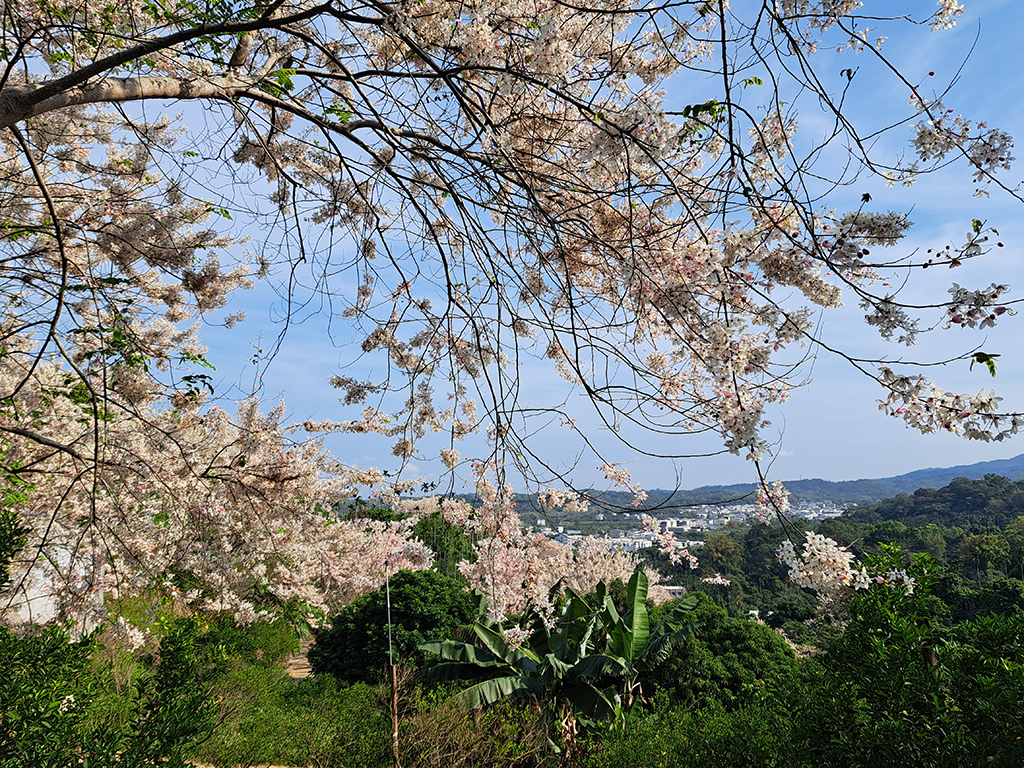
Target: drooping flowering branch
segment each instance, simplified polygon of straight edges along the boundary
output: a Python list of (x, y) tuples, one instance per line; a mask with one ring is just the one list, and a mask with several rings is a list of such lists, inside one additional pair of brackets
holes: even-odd
[(881, 584), (906, 590), (907, 594), (913, 593), (915, 580), (907, 574), (907, 570), (888, 567), (883, 571), (869, 572), (867, 568), (857, 564), (853, 555), (830, 538), (807, 531), (802, 551), (798, 553), (792, 541), (788, 539), (782, 542), (777, 553), (778, 561), (790, 568), (790, 579), (799, 586), (811, 588), (820, 593), (827, 594), (845, 589), (858, 590), (867, 589), (873, 584)]

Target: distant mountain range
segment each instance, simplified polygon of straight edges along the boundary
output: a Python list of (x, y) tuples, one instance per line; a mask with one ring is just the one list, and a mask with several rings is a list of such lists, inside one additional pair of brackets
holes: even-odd
[[(987, 474), (1001, 475), (1013, 480), (1024, 478), (1024, 453), (1012, 458), (944, 468), (928, 468), (892, 477), (835, 482), (819, 479), (783, 481), (795, 501), (834, 502), (843, 504), (876, 502), (903, 493), (912, 493), (920, 488), (941, 488), (957, 478), (978, 479)], [(667, 502), (669, 491), (649, 491), (649, 503), (667, 503), (672, 506), (692, 504), (715, 503), (756, 493), (756, 486), (751, 483), (719, 486), (705, 486), (691, 490), (676, 491)]]
[[(928, 468), (892, 477), (835, 482), (819, 479), (783, 481), (794, 502), (833, 503), (841, 506), (870, 505), (904, 494), (912, 494), (920, 488), (943, 488), (958, 478), (976, 480), (990, 474), (1003, 476), (1013, 481), (1024, 478), (1024, 453), (1012, 458), (944, 468)], [(583, 492), (591, 499), (590, 510), (583, 512), (545, 511), (540, 508), (535, 495), (518, 493), (514, 496), (520, 515), (526, 523), (533, 524), (538, 517), (557, 518), (559, 525), (591, 520), (595, 511), (622, 512), (638, 512), (649, 511), (655, 514), (687, 516), (690, 507), (708, 504), (752, 503), (757, 499), (757, 487), (753, 484), (703, 486), (695, 489), (673, 491), (661, 489), (647, 490), (647, 501), (639, 507), (633, 506), (634, 496), (631, 492), (587, 490)], [(474, 505), (481, 502), (473, 493), (460, 496)]]

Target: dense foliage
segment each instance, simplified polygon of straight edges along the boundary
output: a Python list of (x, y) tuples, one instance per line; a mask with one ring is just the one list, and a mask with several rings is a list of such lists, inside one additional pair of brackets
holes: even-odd
[(347, 683), (360, 681), (374, 683), (383, 679), (389, 660), (389, 641), (393, 649), (395, 662), (419, 666), (425, 658), (416, 648), (420, 643), (450, 636), (459, 625), (467, 624), (476, 618), (476, 603), (461, 580), (432, 571), (401, 571), (390, 578), (390, 639), (386, 589), (379, 589), (356, 600), (334, 616), (329, 626), (317, 631), (316, 643), (308, 655), (314, 672), (330, 674)]
[(658, 701), (686, 709), (705, 709), (716, 706), (728, 712), (795, 685), (798, 667), (794, 652), (784, 638), (768, 627), (745, 618), (732, 618), (705, 594), (698, 593), (700, 598), (690, 616), (697, 625), (696, 631), (681, 641), (665, 661), (652, 670), (648, 678), (650, 682), (649, 691)]
[(182, 768), (184, 758), (212, 733), (221, 709), (210, 688), (225, 660), (218, 648), (207, 643), (197, 620), (183, 619), (175, 622), (161, 640), (159, 652), (141, 657), (142, 666), (133, 682), (119, 680), (115, 667), (125, 660), (105, 655), (96, 635), (74, 642), (56, 627), (22, 639), (0, 629), (0, 725), (0, 765), (4, 768), (62, 768), (79, 763), (98, 767), (160, 765)]
[(902, 494), (866, 508), (855, 510), (847, 515), (852, 521), (863, 523), (876, 523), (886, 521), (897, 521), (905, 525), (924, 526), (932, 523), (949, 527), (1005, 527), (1024, 514), (1024, 480), (1011, 481), (1000, 475), (989, 474), (978, 480), (960, 478), (940, 488), (921, 488), (910, 494)]
[[(1024, 615), (1002, 616), (965, 622), (953, 632), (945, 631), (929, 591), (934, 579), (930, 557), (926, 554), (913, 557), (907, 568), (917, 578), (913, 594), (903, 589), (873, 589), (856, 596), (849, 605), (850, 619), (843, 633), (815, 663), (822, 672), (800, 703), (799, 740), (815, 763), (837, 760), (845, 764), (954, 766), (988, 764), (1007, 766), (1019, 764), (1024, 758), (1021, 728), (1024, 724), (1017, 703), (1024, 690)], [(878, 556), (904, 566), (899, 548), (887, 548)]]

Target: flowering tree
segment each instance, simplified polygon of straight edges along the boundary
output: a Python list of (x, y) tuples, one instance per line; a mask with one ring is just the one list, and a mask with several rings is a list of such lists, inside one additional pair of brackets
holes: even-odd
[[(424, 569), (433, 561), (429, 550), (409, 534), (412, 522), (338, 521), (333, 512), (335, 505), (380, 479), (379, 473), (350, 470), (333, 462), (316, 441), (292, 442), (288, 436), (296, 430), (281, 425), (283, 406), (263, 415), (254, 402), (243, 403), (234, 418), (218, 408), (201, 409), (198, 398), (178, 398), (172, 408), (140, 407), (126, 417), (111, 401), (98, 421), (87, 398), (77, 399), (67, 388), (68, 371), (52, 362), (43, 362), (20, 391), (12, 406), (31, 417), (32, 428), (47, 440), (27, 439), (8, 423), (7, 459), (24, 485), (15, 507), (32, 532), (12, 567), (10, 591), (4, 598), (10, 621), (80, 620), (88, 626), (105, 614), (104, 595), (134, 594), (154, 586), (183, 606), (232, 612), (240, 622), (275, 612), (290, 601), (322, 612), (383, 584), (386, 561), (394, 568)], [(3, 366), (3, 385), (12, 388), (20, 372)]]
[[(0, 96), (0, 264), (3, 466), (10, 484), (36, 470), (58, 479), (39, 514), (77, 521), (80, 543), (99, 537), (106, 495), (118, 473), (136, 474), (141, 452), (125, 447), (134, 422), (160, 455), (175, 450), (182, 483), (202, 483), (182, 424), (222, 417), (196, 410), (209, 383), (194, 322), (225, 306), (230, 292), (262, 277), (278, 278), (291, 306), (315, 293), (351, 321), (364, 353), (386, 359), (387, 375), (370, 380), (344, 372), (335, 381), (346, 405), (364, 407), (358, 419), (305, 425), (312, 429), (389, 435), (398, 461), (408, 461), (431, 430), (452, 436), (440, 459), (452, 469), (462, 462), (454, 441), (483, 430), (498, 453), (557, 480), (526, 440), (538, 423), (573, 422), (560, 408), (524, 404), (517, 367), (523, 355), (542, 356), (588, 397), (611, 428), (626, 423), (670, 434), (716, 431), (728, 451), (758, 460), (766, 450), (764, 408), (785, 398), (802, 373), (787, 350), (805, 344), (832, 350), (813, 322), (817, 311), (858, 302), (883, 339), (909, 344), (929, 327), (988, 328), (1012, 310), (1005, 285), (959, 286), (923, 306), (896, 290), (928, 263), (955, 266), (985, 253), (989, 234), (984, 222), (928, 262), (898, 248), (911, 223), (903, 213), (873, 210), (869, 200), (845, 213), (820, 204), (813, 178), (843, 184), (861, 172), (904, 184), (950, 161), (963, 161), (980, 193), (1004, 187), (994, 174), (1010, 166), (1010, 136), (955, 113), (915, 75), (897, 75), (913, 105), (881, 131), (861, 128), (843, 106), (854, 69), (835, 87), (817, 75), (818, 51), (849, 47), (886, 66), (881, 42), (924, 25), (940, 33), (962, 10), (947, 0), (929, 18), (859, 16), (860, 2), (796, 0), (731, 8), (725, 0), (671, 3), (601, 0), (580, 5), (541, 0), (512, 4), (423, 2), (122, 2), (15, 0), (4, 7)], [(987, 441), (1016, 433), (1024, 416), (998, 412), (995, 394), (952, 394), (882, 356), (855, 363), (879, 383), (885, 409), (925, 432), (944, 430)], [(827, 144), (850, 147), (844, 171), (813, 167), (821, 147), (800, 148), (794, 95), (808, 95), (833, 121)], [(909, 130), (912, 159), (878, 157), (869, 150), (882, 134)], [(239, 494), (262, 493), (271, 480), (233, 466)], [(278, 508), (310, 515), (319, 494)], [(126, 517), (148, 516), (149, 488)], [(239, 434), (219, 446), (252, 439), (245, 416)], [(690, 94), (687, 104), (668, 102), (667, 88)], [(316, 460), (268, 447), (307, 468)], [(234, 220), (261, 237), (246, 246)], [(601, 452), (581, 434), (582, 450)], [(59, 405), (72, 420), (49, 415)]]
[[(552, 598), (568, 589), (587, 595), (602, 582), (609, 583), (617, 579), (627, 582), (637, 569), (639, 561), (635, 554), (612, 548), (606, 540), (594, 537), (583, 537), (574, 544), (562, 543), (523, 526), (516, 510), (511, 487), (495, 487), (490, 478), (496, 469), (492, 462), (475, 465), (477, 476), (476, 491), (481, 503), (475, 507), (466, 501), (450, 498), (398, 503), (395, 508), (401, 511), (414, 509), (421, 515), (436, 505), (446, 521), (463, 529), (473, 543), (473, 557), (459, 563), (460, 572), (470, 587), (481, 592), (487, 599), (488, 621), (500, 622), (510, 615), (520, 615), (530, 609), (548, 618), (555, 609)], [(548, 509), (555, 507), (578, 508), (585, 500), (572, 494), (549, 492), (541, 496)], [(664, 588), (654, 586), (651, 590), (652, 599), (663, 601), (669, 598)], [(652, 573), (645, 576), (656, 586), (659, 577)]]

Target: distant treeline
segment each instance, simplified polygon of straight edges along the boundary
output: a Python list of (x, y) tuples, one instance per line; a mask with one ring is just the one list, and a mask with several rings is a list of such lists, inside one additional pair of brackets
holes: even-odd
[(941, 488), (920, 488), (909, 494), (903, 493), (872, 506), (847, 512), (845, 516), (858, 523), (877, 523), (885, 521), (898, 521), (909, 526), (921, 526), (933, 524), (971, 528), (1004, 528), (1024, 514), (1024, 480), (1013, 481), (1000, 475), (988, 474), (977, 480), (960, 478)]
[[(990, 475), (999, 476), (1012, 480), (1024, 479), (1024, 454), (1013, 458), (954, 467), (925, 469), (894, 477), (835, 482), (818, 479), (789, 480), (784, 483), (794, 502), (833, 503), (840, 505), (874, 505), (882, 500), (916, 493), (923, 489), (934, 489), (950, 485), (959, 480), (979, 480)], [(756, 500), (757, 488), (755, 484), (734, 484), (703, 487), (689, 490), (648, 489), (646, 501), (635, 507), (633, 494), (625, 491), (583, 491), (592, 501), (591, 513), (602, 511), (614, 512), (649, 511), (656, 514), (686, 516), (689, 507), (710, 504), (726, 505)], [(516, 500), (522, 514), (542, 513), (534, 495), (517, 494)], [(557, 513), (560, 519), (567, 516)]]
[[(794, 520), (798, 529), (818, 531), (850, 549), (860, 561), (886, 544), (897, 544), (907, 553), (927, 553), (935, 564), (937, 581), (932, 590), (937, 612), (933, 619), (947, 628), (980, 615), (1024, 613), (1024, 480), (1013, 481), (992, 473), (978, 480), (958, 479), (941, 489), (921, 489), (823, 521)], [(776, 551), (787, 534), (778, 524), (757, 524), (708, 534), (704, 546), (696, 551), (702, 568), (698, 573), (668, 565), (667, 559), (650, 548), (640, 554), (652, 566), (661, 571), (669, 582), (708, 594), (734, 616), (742, 616), (755, 609), (771, 625), (782, 629), (793, 639), (818, 645), (828, 641), (819, 635), (813, 621), (820, 608), (815, 594), (791, 584), (785, 567), (776, 561)], [(726, 587), (703, 584), (701, 578), (717, 572), (730, 581)], [(791, 532), (798, 542), (802, 534)]]

